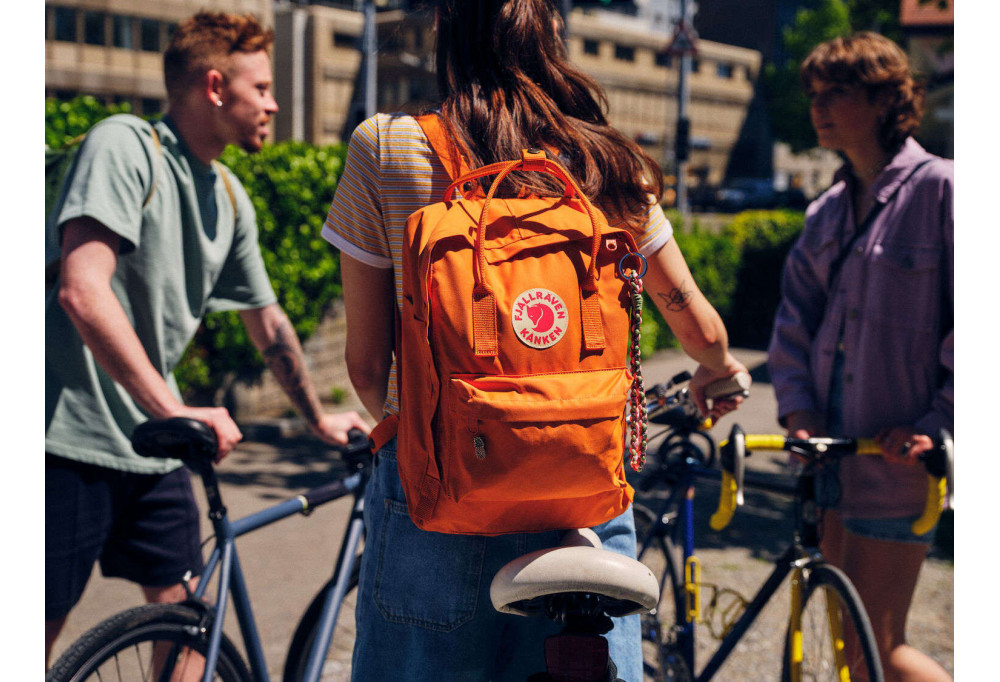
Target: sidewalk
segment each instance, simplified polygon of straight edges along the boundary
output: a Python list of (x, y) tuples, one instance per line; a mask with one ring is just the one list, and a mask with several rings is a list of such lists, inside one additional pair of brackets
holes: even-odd
[[(240, 554), (272, 679), (280, 680), (284, 656), (298, 619), (319, 587), (330, 577), (352, 501), (348, 498), (328, 504), (307, 517), (295, 516), (260, 530), (238, 541)], [(311, 436), (302, 435), (294, 420), (266, 420), (243, 425), (246, 438), (218, 469), (223, 496), (232, 518), (240, 517), (329, 480), (333, 466), (327, 449)], [(787, 536), (786, 515), (780, 500), (751, 498), (724, 533), (712, 533), (707, 526), (707, 516), (697, 529), (704, 581), (736, 588), (749, 598), (770, 567), (762, 560), (773, 556)], [(953, 568), (951, 562), (931, 558), (923, 570), (910, 619), (910, 641), (953, 671)], [(755, 626), (719, 675), (720, 680), (773, 679), (779, 666), (786, 600), (780, 600), (764, 613), (765, 621)], [(138, 589), (125, 581), (102, 578), (97, 568), (81, 600), (54, 648), (53, 660), (83, 632), (111, 614), (142, 603)], [(737, 421), (749, 432), (777, 432), (774, 396), (762, 365), (766, 356), (762, 351), (734, 350), (734, 354), (750, 368), (756, 380), (750, 398), (736, 414), (727, 415), (713, 431), (719, 438)], [(648, 386), (695, 365), (678, 351), (663, 351), (643, 361), (643, 376)], [(753, 456), (747, 464), (754, 469), (777, 471), (783, 466), (783, 457)], [(227, 618), (226, 634), (242, 649), (238, 625), (232, 613)], [(715, 509), (714, 490), (699, 490), (700, 502)], [(698, 632), (706, 651), (716, 644), (705, 632)], [(197, 480), (193, 485), (204, 509), (203, 492)], [(206, 520), (203, 524), (203, 538), (211, 532)], [(346, 404), (341, 409), (358, 409)]]

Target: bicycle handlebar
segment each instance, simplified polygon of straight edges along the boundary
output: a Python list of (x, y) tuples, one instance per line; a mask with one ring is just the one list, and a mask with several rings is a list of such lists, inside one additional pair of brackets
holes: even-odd
[[(721, 530), (729, 524), (737, 507), (743, 504), (745, 461), (753, 450), (790, 451), (815, 459), (830, 455), (881, 455), (881, 447), (872, 439), (836, 438), (817, 438), (798, 439), (776, 434), (745, 434), (738, 425), (734, 425), (728, 439), (720, 445), (720, 462), (723, 470), (718, 509), (710, 519), (710, 525), (716, 531)], [(944, 508), (954, 508), (953, 478), (953, 439), (949, 432), (942, 428), (935, 442), (935, 447), (920, 456), (928, 475), (928, 487), (924, 512), (912, 525), (913, 533), (921, 535), (933, 528)]]
[[(145, 457), (180, 459), (200, 472), (200, 467), (213, 464), (218, 450), (218, 441), (214, 430), (203, 421), (184, 417), (161, 419), (151, 419), (139, 425), (134, 429), (131, 442), (136, 453)], [(351, 464), (355, 464), (370, 453), (370, 446), (367, 435), (359, 429), (353, 428), (348, 433), (349, 442), (345, 445), (338, 447), (344, 460)]]

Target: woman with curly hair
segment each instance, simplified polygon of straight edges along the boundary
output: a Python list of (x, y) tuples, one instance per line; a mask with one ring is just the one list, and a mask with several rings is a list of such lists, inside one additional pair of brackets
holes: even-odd
[(855, 457), (842, 460), (838, 471), (816, 491), (825, 506), (822, 546), (826, 558), (844, 570), (856, 585), (872, 621), (887, 680), (947, 680), (949, 675), (933, 660), (905, 643), (905, 624), (920, 569), (933, 538), (933, 531), (917, 537), (909, 527), (923, 510), (927, 481), (917, 458), (932, 447), (932, 437), (943, 428), (953, 431), (953, 162), (929, 154), (912, 137), (922, 114), (922, 90), (913, 80), (907, 58), (895, 43), (877, 34), (865, 32), (819, 44), (800, 66), (801, 79), (811, 103), (810, 116), (821, 146), (839, 152), (847, 161), (835, 176), (833, 185), (807, 208), (805, 229), (788, 256), (783, 273), (782, 294), (769, 351), (770, 372), (777, 395), (780, 421), (794, 437), (824, 436), (877, 437), (885, 457)]

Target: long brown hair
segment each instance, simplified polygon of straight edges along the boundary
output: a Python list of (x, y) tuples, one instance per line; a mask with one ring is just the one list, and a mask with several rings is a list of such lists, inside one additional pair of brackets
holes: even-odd
[[(609, 126), (604, 114), (608, 102), (599, 84), (570, 65), (559, 33), (563, 23), (553, 0), (438, 0), (437, 73), (443, 115), (472, 167), (518, 158), (523, 148), (535, 147), (558, 150), (560, 160), (566, 165), (589, 198), (603, 208), (613, 222), (621, 221), (636, 229), (645, 224), (651, 195), (658, 199), (663, 192), (662, 174), (658, 164), (634, 142)], [(551, 192), (553, 186), (540, 173), (515, 177), (514, 191)]]

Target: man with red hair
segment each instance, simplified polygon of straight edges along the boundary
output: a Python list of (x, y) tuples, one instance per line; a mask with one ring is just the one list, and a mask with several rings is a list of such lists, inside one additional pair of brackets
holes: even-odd
[(274, 296), (259, 250), (254, 206), (236, 177), (215, 160), (229, 143), (253, 153), (260, 150), (278, 107), (273, 97), (269, 50), (274, 36), (251, 16), (202, 12), (180, 23), (163, 58), (169, 103), (167, 115), (151, 124), (129, 115), (114, 116), (94, 126), (83, 142), (49, 221), (59, 249), (47, 254), (47, 264), (58, 262), (59, 276), (46, 298), (46, 660), (69, 612), (78, 600), (97, 559), (105, 576), (123, 577), (139, 584), (149, 602), (179, 601), (185, 597), (184, 575), (201, 569), (199, 518), (188, 475), (177, 460), (147, 460), (133, 453), (129, 440), (134, 426), (150, 418), (186, 416), (204, 421), (217, 432), (220, 460), (243, 438), (226, 408), (188, 407), (182, 404), (172, 372), (207, 311), (238, 310), (247, 332), (312, 432), (327, 443), (346, 443), (349, 428), (368, 429), (357, 413), (324, 414), (304, 364), (302, 350), (293, 327)]

